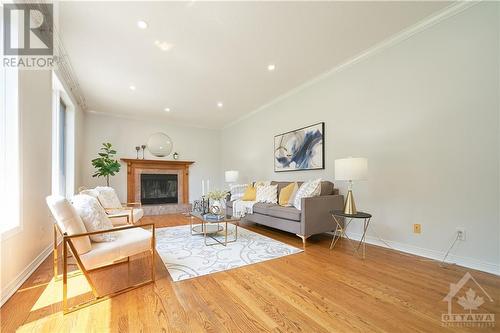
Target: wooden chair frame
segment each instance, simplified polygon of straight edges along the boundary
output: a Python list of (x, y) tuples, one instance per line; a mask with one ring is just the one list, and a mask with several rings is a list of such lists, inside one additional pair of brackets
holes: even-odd
[[(58, 280), (58, 261), (57, 240), (58, 232), (62, 237), (62, 248), (63, 270), (62, 281), (63, 279), (63, 314), (66, 314), (113, 297), (120, 294), (130, 291), (151, 283), (155, 282), (155, 261), (154, 257), (155, 249), (155, 226), (153, 223), (140, 225), (129, 225), (121, 227), (116, 227), (112, 229), (76, 234), (70, 236), (62, 232), (57, 223), (54, 223), (54, 247), (53, 251), (54, 261), (54, 278)], [(111, 264), (88, 270), (84, 266), (73, 244), (72, 239), (84, 236), (88, 236), (142, 227), (151, 227), (152, 233), (150, 252), (151, 260), (151, 279), (119, 290), (105, 295), (99, 296), (93, 283), (90, 278), (89, 273), (98, 270), (115, 265), (123, 263), (123, 259)], [(68, 292), (68, 277), (73, 277), (82, 273), (91, 287), (94, 298), (88, 301), (79, 304), (72, 307), (68, 307), (67, 290)], [(76, 259), (76, 263), (81, 273), (77, 274), (68, 275), (68, 246), (72, 256)], [(127, 257), (126, 263), (129, 264), (129, 257)]]

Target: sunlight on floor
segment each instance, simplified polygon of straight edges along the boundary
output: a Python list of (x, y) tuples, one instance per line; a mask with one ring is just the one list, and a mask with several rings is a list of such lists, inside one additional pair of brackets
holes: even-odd
[[(53, 277), (47, 286), (30, 311), (35, 311), (51, 305), (57, 303), (62, 303), (62, 285), (63, 287), (62, 279), (56, 282)], [(91, 292), (91, 289), (84, 276), (85, 275), (79, 275), (68, 278), (68, 300), (72, 299), (71, 298)]]

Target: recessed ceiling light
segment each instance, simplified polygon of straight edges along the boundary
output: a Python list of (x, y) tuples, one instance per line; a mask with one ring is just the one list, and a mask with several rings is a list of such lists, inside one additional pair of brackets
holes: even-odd
[(130, 85), (129, 88), (130, 90), (135, 91), (136, 89), (137, 88), (133, 85)]
[(217, 105), (217, 107), (222, 108), (223, 107), (223, 103), (222, 102), (218, 102)]
[(168, 108), (168, 107), (163, 110), (166, 112), (170, 112), (171, 111), (170, 108)]
[(166, 42), (160, 42), (159, 40), (155, 40), (154, 44), (161, 50), (163, 51), (167, 51), (170, 50), (173, 46), (173, 45)]
[(146, 22), (142, 20), (138, 21), (137, 22), (137, 27), (141, 29), (147, 29), (148, 27), (148, 26), (147, 22)]
[(268, 71), (274, 71), (276, 68), (275, 64), (269, 64), (267, 67)]

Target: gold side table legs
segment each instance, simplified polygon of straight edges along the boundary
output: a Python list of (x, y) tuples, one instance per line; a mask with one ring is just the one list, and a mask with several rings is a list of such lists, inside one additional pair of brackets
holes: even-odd
[(347, 239), (350, 245), (354, 248), (354, 252), (359, 255), (359, 251), (361, 248), (361, 256), (364, 260), (366, 256), (366, 235), (371, 218), (363, 218), (363, 233), (361, 238), (359, 242), (355, 248), (352, 244), (354, 242), (346, 235), (346, 230), (349, 225), (353, 220), (353, 217), (346, 221), (344, 228), (335, 215), (332, 215), (336, 225), (336, 229), (335, 229), (332, 241), (330, 245), (330, 249), (334, 248), (339, 239), (343, 237)]

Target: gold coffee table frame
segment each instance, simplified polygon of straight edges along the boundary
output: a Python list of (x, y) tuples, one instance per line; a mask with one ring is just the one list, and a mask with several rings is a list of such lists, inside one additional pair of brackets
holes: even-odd
[[(190, 229), (191, 235), (204, 235), (204, 242), (206, 246), (211, 246), (219, 244), (225, 246), (230, 243), (236, 242), (238, 234), (238, 229), (240, 218), (235, 217), (226, 215), (224, 218), (218, 221), (205, 219), (202, 214), (191, 212), (190, 215)], [(228, 223), (235, 225), (235, 229), (234, 238), (228, 241)], [(220, 231), (224, 231), (224, 241), (218, 240), (216, 236)], [(200, 220), (201, 224), (193, 225), (193, 220)], [(216, 242), (210, 242), (212, 243), (207, 242), (207, 236)], [(220, 225), (225, 223), (225, 226)]]

